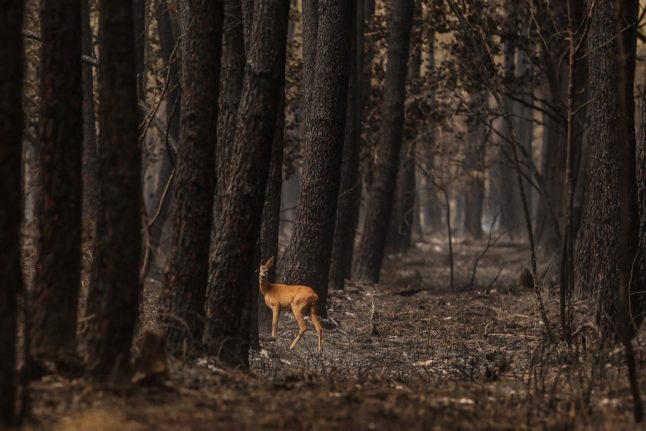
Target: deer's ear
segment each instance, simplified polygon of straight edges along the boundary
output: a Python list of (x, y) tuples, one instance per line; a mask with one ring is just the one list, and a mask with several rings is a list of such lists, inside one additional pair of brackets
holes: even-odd
[(274, 256), (272, 256), (272, 257), (268, 259), (264, 266), (268, 268), (271, 268), (273, 266), (274, 260)]

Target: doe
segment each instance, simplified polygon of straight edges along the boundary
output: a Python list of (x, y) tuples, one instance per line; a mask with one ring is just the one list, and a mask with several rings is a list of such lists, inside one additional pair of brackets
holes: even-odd
[(259, 283), (260, 291), (264, 298), (266, 306), (272, 310), (272, 337), (276, 339), (279, 316), (281, 311), (291, 309), (299, 326), (299, 331), (296, 337), (290, 346), (292, 350), (307, 330), (303, 315), (308, 314), (318, 336), (318, 351), (321, 352), (322, 330), (320, 322), (318, 318), (316, 308), (319, 298), (311, 287), (300, 285), (273, 284), (268, 281), (268, 273), (274, 262), (274, 257), (271, 257), (265, 264), (261, 264), (259, 271)]

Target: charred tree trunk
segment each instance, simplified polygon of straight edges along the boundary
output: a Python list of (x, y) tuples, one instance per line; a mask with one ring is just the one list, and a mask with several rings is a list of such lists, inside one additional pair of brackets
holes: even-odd
[(307, 0), (302, 3), (302, 34), (303, 68), (303, 82), (302, 86), (305, 104), (305, 110), (306, 112), (310, 104), (310, 96), (315, 72), (317, 47), (317, 36), (319, 21), (319, 0)]
[[(626, 23), (623, 34), (624, 58), (618, 55), (615, 45), (606, 43), (615, 36), (615, 1), (603, 0), (593, 10), (588, 42), (590, 47), (595, 47), (588, 60), (589, 78), (592, 92), (590, 145), (592, 152), (588, 167), (589, 175), (582, 220), (577, 240), (575, 259), (575, 279), (577, 292), (596, 301), (597, 317), (604, 341), (620, 336), (617, 320), (620, 307), (617, 287), (620, 280), (620, 271), (627, 266), (626, 261), (633, 262), (638, 248), (638, 225), (637, 194), (635, 176), (635, 151), (633, 87), (635, 64), (637, 2), (631, 1), (620, 21)], [(637, 320), (632, 322), (630, 330), (634, 333), (640, 318), (641, 302), (640, 295), (631, 298), (632, 314)], [(640, 283), (634, 282), (630, 287), (630, 296), (640, 292)], [(630, 225), (622, 225), (623, 210), (631, 215)], [(625, 143), (616, 132), (625, 127)], [(633, 280), (640, 280), (639, 274), (633, 274)], [(623, 99), (626, 106), (619, 106)], [(625, 199), (622, 211), (622, 195)], [(633, 161), (626, 164), (626, 158)], [(627, 176), (633, 180), (624, 181)], [(620, 88), (620, 82), (624, 84), (624, 88)], [(621, 172), (626, 169), (633, 172)]]
[[(387, 248), (394, 253), (407, 251), (410, 247), (416, 200), (415, 162), (416, 136), (416, 124), (414, 124), (416, 115), (406, 116), (404, 131), (404, 138), (400, 154), (400, 159), (395, 192), (395, 197), (389, 232), (387, 236)], [(412, 86), (420, 79), (421, 57), (421, 27), (413, 25), (410, 44), (411, 50), (407, 73), (408, 86)], [(415, 20), (421, 21), (421, 3), (418, 2), (415, 13)]]
[[(565, 184), (564, 172), (565, 168), (565, 162), (564, 151), (566, 139), (566, 125), (563, 120), (564, 116), (560, 111), (557, 119), (547, 115), (544, 119), (543, 134), (543, 147), (541, 175), (545, 180), (545, 193), (539, 200), (535, 234), (537, 243), (547, 251), (557, 250), (560, 244), (560, 238), (559, 225), (554, 225), (553, 219), (561, 220), (563, 205), (562, 194)], [(552, 101), (554, 106), (562, 105), (561, 96), (553, 95)], [(559, 90), (558, 95), (564, 90)]]
[[(528, 163), (533, 163), (532, 158), (533, 123), (532, 119), (533, 115), (533, 110), (532, 106), (534, 101), (532, 95), (521, 95), (517, 96), (523, 101), (514, 102), (514, 112), (513, 125), (518, 144), (522, 149), (521, 153), (526, 153), (529, 157)], [(531, 67), (527, 52), (520, 48), (516, 50), (514, 73), (516, 82), (520, 83), (527, 82)], [(533, 190), (526, 184), (524, 187), (528, 205), (532, 214), (531, 209), (535, 203), (532, 198)], [(518, 212), (522, 214), (522, 203), (519, 196), (518, 203)], [(524, 169), (527, 175), (530, 179), (533, 175), (529, 169)], [(521, 88), (520, 92), (526, 91)]]
[[(639, 228), (639, 249), (640, 253), (639, 266), (641, 276), (640, 280), (641, 286), (646, 286), (646, 92), (642, 92), (640, 119), (641, 127), (641, 131), (639, 139), (637, 142), (636, 157), (637, 157), (636, 164), (637, 194), (638, 198), (640, 227)], [(645, 308), (644, 299), (641, 298), (642, 304), (638, 305), (642, 308)]]
[[(157, 6), (156, 15), (160, 43), (161, 53), (165, 66), (169, 68), (169, 81), (168, 99), (165, 104), (165, 108), (168, 128), (168, 133), (177, 141), (179, 137), (180, 101), (180, 88), (178, 65), (178, 54), (176, 48), (176, 44), (178, 44), (177, 36), (172, 23), (167, 0), (160, 0)], [(174, 55), (173, 51), (176, 51)]]
[[(91, 227), (95, 224), (98, 197), (97, 190), (97, 145), (95, 119), (95, 107), (92, 64), (83, 63), (82, 68), (83, 112), (83, 201), (84, 227)], [(81, 0), (82, 54), (94, 58), (94, 53), (90, 23), (89, 0)]]
[(271, 155), (271, 144), (274, 137), (284, 80), (287, 29), (289, 14), (289, 0), (255, 0), (247, 59), (232, 152), (235, 156), (232, 161), (236, 177), (229, 180), (226, 188), (227, 194), (211, 248), (206, 310), (207, 318), (207, 338), (210, 350), (230, 365), (248, 366), (250, 315), (244, 310), (250, 303), (251, 292), (257, 290), (254, 259), (261, 221)]
[[(279, 234), (283, 157), (284, 108), (285, 98), (284, 90), (280, 92), (280, 105), (277, 111), (276, 127), (274, 134), (271, 157), (265, 195), (265, 200), (262, 213), (259, 250), (260, 255), (259, 262), (265, 262), (273, 256), (277, 259)], [(252, 283), (252, 289), (254, 301), (256, 308), (252, 309), (252, 343), (257, 343), (258, 332), (269, 333), (271, 329), (271, 312), (265, 305), (263, 298), (256, 283)], [(276, 265), (271, 268), (269, 275), (269, 282), (276, 283)], [(253, 321), (255, 315), (257, 321)]]
[[(510, 142), (512, 135), (511, 122), (501, 120), (500, 126), (499, 151), (497, 184), (499, 209), (499, 226), (502, 231), (508, 231), (510, 237), (514, 239), (522, 237), (524, 222), (522, 214), (522, 206), (520, 199), (513, 160), (513, 151), (512, 144), (517, 146), (518, 142)], [(505, 40), (503, 44), (504, 56), (504, 72), (508, 79), (513, 79), (516, 49), (510, 40)], [(507, 112), (513, 113), (516, 104), (506, 96), (503, 100)]]
[(137, 95), (140, 100), (143, 100), (145, 96), (145, 54), (146, 28), (146, 0), (133, 0), (134, 42), (135, 46), (136, 60), (137, 88)]
[(218, 132), (216, 152), (216, 203), (214, 207), (214, 216), (216, 220), (227, 196), (226, 188), (228, 184), (228, 179), (236, 172), (231, 172), (232, 166), (231, 162), (232, 158), (233, 142), (235, 136), (237, 115), (242, 88), (245, 62), (245, 53), (242, 6), (239, 0), (230, 5), (226, 9), (222, 42), (222, 54), (220, 80), (219, 106), (218, 117)]
[(351, 44), (347, 43), (351, 35), (353, 8), (351, 2), (337, 0), (319, 3), (318, 29), (316, 39), (316, 57), (314, 70), (308, 72), (311, 84), (308, 96), (309, 100), (305, 123), (304, 152), (304, 162), (300, 194), (297, 206), (292, 237), (285, 254), (286, 265), (285, 282), (291, 284), (304, 284), (312, 287), (319, 294), (318, 310), (320, 316), (327, 317), (326, 310), (329, 271), (336, 215), (343, 148), (343, 143), (350, 63)]
[(388, 47), (387, 69), (385, 79), (385, 92), (383, 106), (383, 121), (381, 137), (374, 167), (373, 182), (367, 205), (366, 220), (356, 256), (354, 275), (358, 280), (378, 282), (384, 251), (387, 230), (392, 210), (392, 200), (396, 181), (404, 120), (405, 83), (414, 5), (412, 0), (393, 0)]
[[(478, 240), (482, 235), (482, 223), (484, 192), (483, 170), (485, 147), (488, 136), (486, 129), (483, 122), (479, 118), (471, 117), (468, 122), (469, 132), (466, 139), (466, 151), (464, 165), (466, 180), (464, 230), (464, 232)], [(486, 98), (484, 93), (479, 93), (472, 96), (470, 112), (477, 112), (486, 106)]]
[(141, 153), (138, 143), (138, 115), (132, 3), (127, 0), (113, 0), (100, 2), (100, 36), (99, 43), (101, 67), (98, 78), (99, 96), (101, 103), (99, 109), (100, 134), (99, 169), (99, 192), (101, 199), (97, 222), (90, 296), (88, 300), (88, 312), (93, 318), (91, 340), (88, 345), (88, 365), (93, 376), (99, 380), (116, 377), (127, 377), (129, 373), (130, 352), (134, 328), (137, 317), (140, 287), (139, 280), (139, 266), (141, 255), (141, 222), (140, 213), (141, 191)]
[(20, 261), (20, 230), (22, 211), (21, 181), (23, 116), (22, 99), (23, 69), (23, 44), (22, 40), (23, 2), (19, 0), (12, 0), (4, 3), (4, 9), (0, 17), (0, 35), (3, 41), (0, 45), (0, 56), (6, 64), (0, 68), (0, 193), (3, 198), (3, 203), (0, 208), (0, 276), (2, 283), (0, 287), (0, 427), (13, 425), (16, 399), (17, 374), (16, 369), (17, 324), (17, 299), (23, 288)]
[[(161, 319), (168, 325), (167, 332), (168, 348), (176, 354), (185, 342), (192, 348), (201, 343), (203, 330), (205, 291), (208, 279), (208, 263), (213, 214), (213, 209), (216, 132), (213, 122), (217, 117), (221, 42), (224, 8), (224, 0), (194, 0), (182, 3), (180, 13), (185, 32), (182, 41), (182, 60), (181, 81), (182, 85), (180, 135), (175, 181), (171, 251), (166, 268), (160, 307)], [(178, 324), (176, 319), (180, 319), (184, 324)]]
[[(424, 143), (424, 147), (421, 153), (426, 175), (422, 203), (424, 218), (424, 229), (431, 232), (441, 232), (444, 228), (442, 221), (442, 210), (438, 190), (434, 183), (433, 173), (434, 175), (435, 125), (431, 124), (431, 129), (428, 134), (428, 138)], [(435, 31), (431, 29), (428, 36), (429, 51), (428, 52), (428, 68), (427, 75), (433, 79), (435, 70)], [(435, 93), (432, 89), (429, 96), (430, 100), (431, 108), (435, 110)]]
[(363, 5), (360, 0), (357, 5), (353, 28), (353, 42), (352, 51), (351, 74), (349, 79), (344, 142), (337, 208), (329, 276), (330, 287), (334, 289), (344, 289), (345, 279), (351, 277), (353, 251), (361, 197), (361, 185), (359, 175), (359, 153), (361, 142), (362, 116), (364, 99), (361, 91), (363, 84), (363, 52), (364, 22)]
[(164, 200), (164, 192), (169, 181), (175, 162), (177, 149), (172, 147), (169, 142), (179, 142), (180, 97), (180, 92), (178, 66), (178, 57), (176, 47), (177, 41), (171, 20), (167, 2), (163, 0), (159, 0), (156, 13), (161, 52), (165, 66), (169, 68), (168, 75), (168, 95), (164, 105), (165, 111), (167, 128), (160, 137), (159, 144), (162, 150), (158, 152), (162, 158), (159, 169), (157, 188), (151, 206), (155, 210), (159, 210), (156, 219), (150, 228), (149, 246), (153, 252), (153, 269), (157, 275), (164, 270), (166, 253), (162, 247), (162, 240), (169, 221), (172, 204), (172, 183)]
[(37, 242), (38, 261), (36, 267), (32, 297), (31, 324), (31, 352), (37, 360), (63, 361), (76, 355), (76, 329), (78, 300), (80, 285), (80, 265), (82, 198), (81, 181), (83, 130), (81, 59), (81, 2), (76, 0), (62, 2), (44, 0), (41, 4), (41, 21), (42, 33), (39, 142), (38, 157), (40, 190), (37, 197), (36, 214), (39, 234)]

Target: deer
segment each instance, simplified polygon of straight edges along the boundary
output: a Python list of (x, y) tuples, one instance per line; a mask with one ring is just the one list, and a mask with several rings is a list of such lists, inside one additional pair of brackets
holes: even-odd
[(280, 312), (291, 309), (299, 327), (299, 331), (289, 348), (293, 349), (306, 331), (307, 329), (303, 315), (309, 315), (311, 321), (317, 333), (318, 339), (318, 352), (321, 352), (322, 332), (321, 324), (318, 318), (316, 309), (319, 298), (313, 289), (307, 286), (299, 285), (273, 284), (268, 281), (268, 274), (274, 263), (273, 255), (266, 263), (260, 265), (259, 274), (259, 285), (260, 291), (264, 298), (265, 303), (272, 312), (272, 338), (276, 340)]

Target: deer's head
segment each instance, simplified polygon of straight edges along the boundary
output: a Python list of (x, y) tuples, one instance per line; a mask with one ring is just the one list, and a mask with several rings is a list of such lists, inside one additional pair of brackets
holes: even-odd
[(273, 256), (269, 259), (268, 259), (266, 263), (261, 265), (259, 269), (259, 277), (260, 281), (266, 281), (269, 273), (269, 271), (272, 267), (274, 263), (274, 258)]

